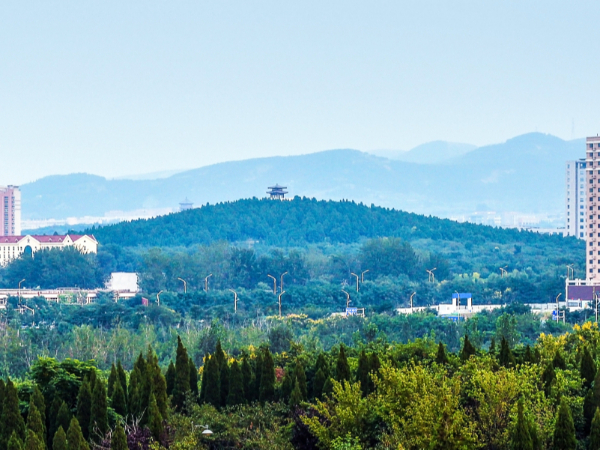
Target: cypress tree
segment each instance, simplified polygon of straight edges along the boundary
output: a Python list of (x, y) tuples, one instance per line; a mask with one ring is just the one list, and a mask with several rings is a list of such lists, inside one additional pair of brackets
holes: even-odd
[(1, 377), (0, 380), (0, 418), (2, 417), (2, 413), (4, 402), (6, 391), (6, 385), (3, 379)]
[(361, 389), (363, 397), (366, 397), (369, 393), (369, 386), (370, 388), (369, 378), (370, 366), (368, 358), (365, 351), (363, 349), (359, 355), (357, 373), (357, 380), (360, 384)]
[(220, 383), (221, 395), (220, 397), (221, 401), (220, 405), (224, 407), (227, 403), (227, 401), (229, 386), (229, 367), (226, 361), (221, 365), (220, 376)]
[(322, 393), (322, 397), (325, 396), (329, 396), (333, 391), (333, 384), (332, 380), (334, 380), (330, 377), (328, 378), (327, 378), (323, 387)]
[(541, 379), (546, 397), (549, 397), (551, 394), (552, 387), (556, 379), (556, 376), (553, 364), (552, 363), (548, 363), (543, 371)]
[(245, 402), (251, 402), (253, 398), (252, 393), (253, 376), (251, 367), (249, 363), (246, 355), (243, 356), (241, 368), (243, 383)]
[(60, 407), (56, 417), (55, 424), (55, 429), (58, 430), (61, 426), (63, 429), (63, 433), (66, 428), (68, 430), (72, 417), (71, 411), (63, 400)]
[(298, 382), (301, 394), (302, 394), (302, 400), (308, 400), (308, 389), (307, 384), (306, 375), (303, 364), (300, 360), (296, 360), (295, 373), (295, 380)]
[(590, 388), (594, 379), (596, 375), (596, 366), (594, 361), (586, 345), (584, 349), (580, 365), (580, 375), (583, 381), (583, 385), (587, 388)]
[(488, 351), (489, 354), (491, 355), (495, 355), (496, 351), (496, 347), (495, 338), (492, 337)]
[(186, 394), (190, 391), (189, 360), (186, 348), (183, 345), (180, 337), (178, 335), (178, 341), (176, 358), (175, 369), (176, 371), (175, 382), (173, 390), (173, 402), (175, 409), (181, 410), (184, 405)]
[(293, 372), (289, 366), (285, 369), (285, 373), (282, 381), (281, 390), (281, 400), (288, 402), (292, 391), (294, 387), (295, 383), (294, 370)]
[(533, 450), (533, 444), (532, 439), (530, 434), (529, 425), (526, 420), (524, 416), (523, 409), (523, 401), (519, 399), (518, 406), (518, 410), (517, 421), (513, 433), (511, 441), (511, 450)]
[(92, 394), (92, 401), (89, 427), (89, 435), (99, 439), (103, 439), (108, 429), (108, 409), (106, 392), (104, 384), (99, 378), (97, 378), (95, 384)]
[(600, 450), (600, 408), (596, 408), (591, 425), (591, 428), (589, 437), (588, 450)]
[(115, 412), (123, 417), (127, 417), (127, 408), (125, 396), (121, 383), (117, 379), (114, 383), (113, 390), (113, 394), (111, 400), (111, 406)]
[(171, 360), (165, 376), (166, 380), (167, 388), (167, 392), (168, 396), (172, 395), (175, 382), (175, 367), (172, 360)]
[(515, 359), (509, 347), (507, 340), (503, 336), (501, 340), (500, 352), (498, 358), (500, 365), (506, 368), (514, 367), (515, 363)]
[(534, 361), (534, 357), (531, 351), (531, 348), (528, 344), (525, 349), (523, 360), (524, 363), (528, 363), (532, 364)]
[(566, 370), (566, 363), (564, 359), (564, 358), (559, 350), (556, 350), (552, 363), (554, 368), (557, 369)]
[(155, 398), (153, 394), (150, 395), (149, 409), (149, 413), (148, 426), (154, 438), (157, 442), (161, 442), (161, 437), (163, 433), (164, 429), (163, 424), (163, 419), (156, 402)]
[(263, 352), (259, 351), (256, 356), (254, 363), (255, 363), (254, 372), (254, 387), (252, 391), (252, 400), (258, 400), (260, 395), (261, 378), (263, 370), (263, 360), (262, 353)]
[(214, 356), (215, 356), (218, 363), (219, 369), (221, 368), (225, 361), (225, 352), (223, 351), (220, 339), (218, 339), (215, 350)]
[(118, 380), (118, 376), (116, 367), (114, 363), (114, 361), (111, 366), (110, 374), (107, 381), (107, 393), (108, 397), (112, 399), (114, 386), (116, 380), (117, 381)]
[(302, 395), (298, 380), (296, 380), (292, 391), (289, 400), (289, 406), (292, 407), (298, 406), (301, 403), (302, 399)]
[[(45, 445), (43, 444), (41, 440), (35, 432), (29, 431), (26, 438), (24, 446), (24, 450), (43, 450), (45, 449)], [(39, 416), (39, 411), (38, 414)]]
[[(31, 397), (30, 401), (26, 427), (27, 429), (27, 436), (34, 434), (41, 440), (39, 441), (45, 442), (45, 432), (44, 425), (42, 421), (41, 416), (32, 398)], [(30, 445), (35, 445), (32, 440)], [(25, 447), (27, 448), (27, 439)]]
[(464, 362), (468, 360), (471, 356), (476, 354), (476, 350), (469, 340), (468, 335), (465, 335), (465, 336), (462, 349), (460, 353), (460, 359)]
[(229, 377), (229, 385), (227, 401), (227, 405), (235, 405), (244, 403), (243, 378), (242, 372), (239, 365), (237, 361), (234, 360), (231, 366)]
[(350, 370), (345, 351), (343, 344), (341, 344), (340, 349), (337, 360), (336, 369), (336, 380), (339, 382), (346, 381), (350, 381), (351, 375)]
[(23, 442), (25, 438), (25, 423), (19, 409), (19, 401), (16, 388), (10, 378), (6, 384), (4, 405), (2, 413), (2, 420), (0, 448), (6, 448), (9, 440), (14, 432), (19, 440)]
[(190, 380), (190, 389), (195, 399), (196, 398), (197, 398), (199, 394), (198, 387), (198, 371), (194, 363), (192, 358), (189, 358), (189, 368), (190, 374), (189, 372)]
[(122, 365), (120, 360), (118, 360), (117, 363), (117, 377), (120, 382), (121, 385), (125, 396), (126, 404), (128, 400), (127, 378), (125, 371)]
[(44, 397), (37, 385), (35, 385), (32, 395), (30, 400), (34, 403), (37, 409), (40, 416), (41, 422), (43, 426), (43, 434), (39, 436), (41, 440), (45, 443), (46, 441), (47, 430), (46, 425), (46, 405)]
[(438, 348), (435, 361), (437, 364), (442, 365), (447, 364), (449, 361), (446, 352), (444, 344), (440, 341), (438, 344)]
[(263, 359), (261, 378), (261, 383), (260, 387), (259, 400), (262, 402), (268, 402), (274, 400), (275, 388), (275, 375), (274, 362), (271, 353), (267, 347), (264, 352)]
[(141, 425), (146, 425), (148, 418), (148, 409), (150, 396), (152, 389), (152, 370), (150, 366), (152, 358), (152, 351), (150, 347), (148, 349), (148, 362), (140, 351), (138, 358), (134, 366), (138, 368), (140, 376), (137, 388), (138, 389), (136, 401), (138, 402), (138, 409), (141, 416)]
[[(110, 450), (128, 450), (127, 439), (125, 432), (121, 424), (118, 424), (114, 432), (112, 437)], [(57, 449), (52, 449), (55, 450)]]
[[(77, 419), (77, 426), (83, 434), (84, 439), (87, 440), (89, 437), (91, 411), (92, 395), (88, 379), (89, 378), (85, 377), (80, 387), (77, 402), (77, 411), (76, 415)], [(69, 428), (70, 429), (74, 421), (71, 421)]]
[(313, 397), (316, 399), (320, 399), (323, 393), (324, 386), (327, 380), (327, 378), (322, 369), (319, 369), (316, 373), (313, 382)]
[(555, 427), (553, 439), (553, 450), (576, 450), (577, 443), (574, 424), (570, 409), (564, 397), (561, 400)]
[(7, 446), (7, 450), (23, 450), (23, 447), (21, 439), (19, 439), (16, 432), (13, 432), (8, 442)]
[(71, 421), (69, 428), (67, 432), (67, 441), (69, 450), (89, 450), (89, 447), (85, 439), (81, 428), (77, 418), (73, 417)]
[(62, 426), (60, 426), (54, 435), (52, 443), (52, 450), (68, 450), (66, 434)]
[(54, 436), (58, 428), (56, 422), (62, 401), (57, 395), (55, 395), (48, 411), (46, 423), (47, 431), (48, 442), (51, 443)]
[(532, 446), (533, 450), (543, 450), (543, 444), (541, 439), (540, 438), (538, 430), (537, 425), (532, 419), (529, 423), (529, 430), (532, 442)]
[(205, 377), (206, 387), (204, 402), (211, 404), (216, 407), (219, 407), (221, 402), (220, 371), (216, 357), (209, 355), (206, 361), (203, 376), (204, 379)]
[(138, 367), (135, 365), (130, 374), (129, 385), (128, 389), (127, 410), (129, 415), (136, 419), (141, 419), (143, 411), (141, 408), (143, 403), (142, 394), (142, 376)]
[(594, 394), (593, 389), (588, 389), (584, 398), (583, 406), (584, 426), (584, 433), (589, 434), (592, 421), (597, 407), (594, 402)]
[(147, 372), (151, 382), (151, 391), (155, 398), (159, 410), (164, 420), (168, 419), (167, 418), (168, 404), (167, 383), (158, 364), (158, 357), (153, 351), (149, 351)]

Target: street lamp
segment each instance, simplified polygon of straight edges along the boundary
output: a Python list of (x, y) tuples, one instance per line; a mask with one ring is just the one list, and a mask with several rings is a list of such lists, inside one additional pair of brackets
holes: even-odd
[(364, 283), (364, 274), (370, 271), (371, 270), (366, 270), (362, 272), (361, 275), (361, 283)]
[(160, 305), (160, 295), (163, 291), (164, 290), (160, 290), (157, 294), (157, 304)]
[(429, 275), (428, 277), (428, 281), (433, 283), (435, 279), (434, 274), (433, 272), (437, 269), (436, 268), (432, 268), (434, 269), (428, 270), (426, 269)]
[(273, 287), (273, 291), (274, 295), (277, 295), (276, 282), (276, 278), (273, 276), (269, 274), (267, 276), (273, 279), (273, 283), (274, 283)]
[(455, 291), (455, 292), (457, 296), (457, 319), (459, 323), (460, 321), (460, 293), (457, 292), (459, 291)]
[(233, 294), (234, 292), (234, 312), (237, 313), (237, 309), (238, 295), (233, 289), (229, 289)]
[(560, 314), (559, 307), (559, 298), (562, 294), (563, 293), (559, 293), (556, 298), (556, 320), (558, 324), (559, 322), (559, 318)]
[(572, 278), (571, 279), (574, 279), (574, 267), (573, 269), (574, 264), (571, 264), (566, 266), (567, 268), (567, 280), (570, 279), (569, 277), (570, 272), (572, 274)]
[(346, 309), (349, 307), (349, 303), (351, 303), (350, 297), (349, 293), (342, 289), (342, 293), (343, 291), (346, 295), (347, 296)]
[(210, 274), (206, 277), (205, 278), (205, 292), (208, 292), (208, 279), (213, 275), (212, 273)]
[(21, 283), (22, 283), (27, 280), (26, 279), (22, 279), (18, 284), (19, 303), (20, 305), (21, 301)]
[(411, 315), (413, 312), (413, 298), (416, 293), (417, 292), (413, 292), (410, 297), (410, 303), (411, 311)]
[(187, 282), (183, 279), (179, 277), (177, 279), (183, 282), (184, 288), (184, 293), (187, 293)]
[(359, 276), (356, 274), (352, 272), (350, 273), (351, 275), (356, 277), (356, 290), (358, 293), (359, 289)]
[(501, 272), (501, 277), (503, 278), (507, 273), (507, 271), (505, 270), (508, 266), (509, 265), (502, 267), (499, 268), (499, 269)]
[(287, 271), (282, 274), (281, 273), (280, 280), (280, 291), (283, 291), (284, 287), (283, 281), (283, 277), (289, 273)]
[(281, 310), (281, 298), (284, 293), (285, 295), (285, 291), (284, 291), (279, 294), (278, 302), (279, 306), (279, 317), (281, 318), (282, 315)]

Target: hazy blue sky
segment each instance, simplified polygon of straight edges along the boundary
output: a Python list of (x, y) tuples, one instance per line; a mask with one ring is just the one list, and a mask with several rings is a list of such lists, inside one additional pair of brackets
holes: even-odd
[(22, 183), (51, 174), (83, 171), (109, 176), (196, 167), (226, 160), (313, 152), (330, 148), (383, 149), (408, 149), (422, 143), (439, 139), (480, 145), (502, 141), (519, 134), (539, 130), (567, 139), (600, 133), (600, 34), (596, 19), (600, 14), (600, 1), (528, 1), (319, 1), (188, 1), (78, 1), (42, 2), (3, 1), (0, 10), (0, 184)]

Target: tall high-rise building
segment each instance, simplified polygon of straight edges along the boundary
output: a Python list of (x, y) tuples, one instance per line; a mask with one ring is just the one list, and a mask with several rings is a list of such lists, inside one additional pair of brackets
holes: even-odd
[(587, 236), (586, 205), (586, 160), (582, 159), (577, 161), (567, 161), (566, 166), (566, 193), (565, 216), (565, 227), (564, 236), (573, 236), (583, 239)]
[(587, 185), (586, 193), (588, 202), (586, 211), (588, 220), (587, 221), (588, 225), (586, 241), (586, 279), (593, 284), (598, 284), (600, 281), (600, 173), (600, 137), (588, 137), (586, 140), (586, 161)]
[(9, 185), (5, 187), (0, 185), (0, 204), (2, 208), (2, 212), (0, 220), (0, 236), (13, 236), (21, 234), (21, 193), (18, 186)]

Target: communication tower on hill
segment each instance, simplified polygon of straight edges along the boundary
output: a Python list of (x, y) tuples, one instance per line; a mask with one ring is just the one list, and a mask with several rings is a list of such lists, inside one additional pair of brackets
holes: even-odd
[(288, 191), (285, 191), (286, 187), (276, 184), (275, 186), (269, 187), (268, 188), (267, 194), (269, 194), (269, 198), (273, 200), (283, 200)]

